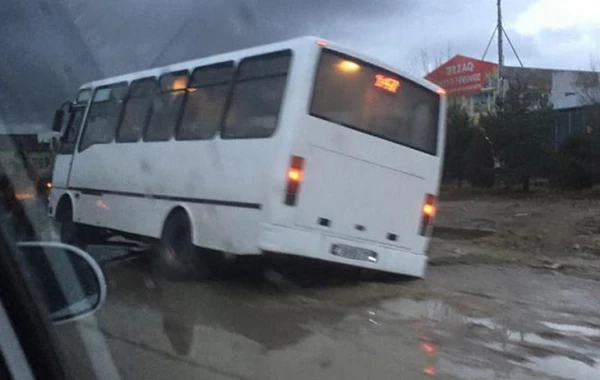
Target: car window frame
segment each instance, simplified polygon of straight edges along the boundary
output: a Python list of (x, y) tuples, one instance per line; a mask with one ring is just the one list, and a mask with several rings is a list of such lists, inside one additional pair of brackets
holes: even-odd
[(14, 242), (7, 238), (5, 229), (0, 226), (0, 249), (3, 253), (0, 257), (0, 299), (30, 369), (35, 379), (64, 379), (66, 372), (59, 350), (56, 345), (50, 323), (47, 317), (47, 311), (43, 309), (42, 303), (34, 288), (27, 280), (23, 274), (15, 256), (19, 251)]
[(0, 336), (0, 379), (29, 379), (34, 380), (33, 374), (15, 331), (0, 297), (0, 330), (2, 333)]

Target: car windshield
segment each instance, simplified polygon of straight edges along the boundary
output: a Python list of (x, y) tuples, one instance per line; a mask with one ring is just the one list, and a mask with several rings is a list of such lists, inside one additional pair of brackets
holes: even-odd
[[(600, 2), (591, 0), (383, 1), (174, 1), (19, 0), (2, 3), (0, 11), (0, 244), (0, 367), (0, 377), (29, 378), (20, 372), (28, 366), (33, 378), (46, 378), (42, 363), (49, 360), (54, 372), (71, 379), (483, 379), (600, 379)], [(25, 354), (14, 360), (17, 345)]]

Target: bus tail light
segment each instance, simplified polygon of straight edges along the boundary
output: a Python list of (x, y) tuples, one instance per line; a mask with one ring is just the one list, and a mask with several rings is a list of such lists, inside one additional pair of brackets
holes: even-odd
[(420, 235), (425, 236), (430, 234), (430, 228), (433, 224), (437, 210), (436, 200), (435, 196), (431, 194), (427, 194), (424, 202), (422, 208), (422, 216), (420, 230)]
[(292, 156), (287, 172), (287, 184), (285, 198), (285, 204), (291, 206), (295, 206), (297, 202), (297, 196), (299, 192), (300, 185), (303, 180), (304, 174), (303, 170), (304, 162), (304, 158), (296, 156)]

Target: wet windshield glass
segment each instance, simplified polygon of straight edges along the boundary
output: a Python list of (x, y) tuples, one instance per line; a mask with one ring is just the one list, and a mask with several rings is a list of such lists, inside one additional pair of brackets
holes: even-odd
[[(0, 315), (6, 308), (9, 319), (0, 318), (0, 374), (4, 362), (8, 322), (43, 321), (38, 327), (22, 322), (16, 333), (48, 331), (48, 342), (34, 340), (37, 348), (56, 347), (52, 361), (68, 379), (241, 379), (245, 380), (312, 379), (378, 379), (577, 380), (600, 379), (600, 6), (599, 0), (441, 0), (330, 0), (143, 1), (19, 0), (0, 4), (0, 238), (13, 243), (0, 256)], [(24, 298), (3, 290), (8, 281), (26, 287)], [(35, 368), (39, 354), (24, 355)], [(28, 308), (14, 302), (18, 297), (32, 304)], [(18, 337), (24, 348), (31, 339)]]

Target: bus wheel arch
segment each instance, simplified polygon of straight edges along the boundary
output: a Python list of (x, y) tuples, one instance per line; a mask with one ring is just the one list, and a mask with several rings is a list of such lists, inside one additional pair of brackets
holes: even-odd
[(64, 194), (60, 198), (56, 208), (55, 219), (58, 223), (58, 230), (61, 242), (75, 246), (84, 249), (86, 248), (86, 240), (85, 231), (74, 221), (74, 203), (70, 195)]
[(162, 237), (165, 228), (169, 222), (175, 218), (183, 218), (187, 219), (187, 223), (189, 224), (191, 237), (193, 242), (193, 237), (196, 230), (196, 227), (192, 217), (191, 211), (183, 205), (177, 205), (169, 210), (165, 217), (164, 217), (162, 225), (160, 231), (161, 234), (159, 238)]
[(69, 194), (63, 194), (59, 200), (56, 207), (55, 215), (55, 219), (59, 222), (63, 222), (67, 218), (73, 218), (73, 201)]
[(194, 229), (194, 224), (189, 210), (182, 206), (177, 206), (170, 210), (163, 222), (159, 241), (156, 245), (152, 257), (153, 265), (163, 276), (169, 280), (179, 281), (192, 280), (202, 280), (210, 278), (213, 272), (209, 255), (200, 248), (196, 247), (193, 243)]

